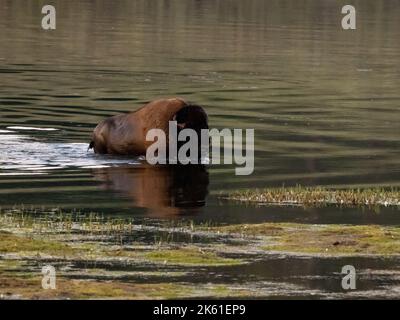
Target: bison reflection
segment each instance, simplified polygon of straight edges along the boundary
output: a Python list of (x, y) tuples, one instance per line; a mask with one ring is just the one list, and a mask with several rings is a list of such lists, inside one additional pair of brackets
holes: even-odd
[(133, 200), (133, 206), (148, 208), (151, 215), (157, 216), (183, 214), (199, 210), (199, 208), (205, 205), (209, 182), (208, 173), (205, 167), (200, 165), (182, 165), (159, 166), (142, 165), (139, 167), (116, 167), (96, 169), (94, 173), (95, 178), (103, 182), (102, 186), (104, 189), (116, 191)]

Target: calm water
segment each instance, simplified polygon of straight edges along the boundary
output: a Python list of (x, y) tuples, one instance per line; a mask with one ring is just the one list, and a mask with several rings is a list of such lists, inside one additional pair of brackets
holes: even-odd
[[(0, 1), (0, 206), (26, 205), (94, 210), (108, 214), (168, 218), (185, 217), (223, 222), (294, 221), (318, 223), (367, 223), (400, 224), (400, 216), (397, 209), (383, 209), (379, 213), (354, 209), (313, 209), (254, 207), (222, 202), (217, 197), (220, 192), (241, 188), (290, 185), (367, 186), (400, 186), (400, 68), (400, 4), (396, 1), (354, 1), (357, 12), (357, 31), (343, 31), (340, 26), (342, 1), (182, 1), (119, 1), (116, 7), (109, 1), (52, 1), (57, 10), (57, 30), (49, 32), (41, 29), (41, 1)], [(255, 172), (252, 176), (236, 177), (232, 166), (209, 167), (206, 171), (145, 167), (139, 159), (99, 156), (86, 151), (91, 132), (100, 120), (116, 113), (133, 111), (151, 98), (179, 96), (203, 105), (209, 114), (210, 126), (218, 128), (255, 128)]]

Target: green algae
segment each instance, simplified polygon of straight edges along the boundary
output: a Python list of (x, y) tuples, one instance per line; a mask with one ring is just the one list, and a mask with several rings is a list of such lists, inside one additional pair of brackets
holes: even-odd
[(4, 272), (4, 266), (0, 265), (0, 299), (14, 298), (25, 299), (180, 299), (185, 298), (218, 297), (222, 298), (227, 296), (236, 297), (248, 296), (252, 293), (243, 289), (232, 288), (228, 286), (212, 286), (200, 284), (194, 288), (190, 283), (181, 282), (173, 283), (169, 282), (141, 283), (126, 282), (119, 280), (105, 280), (91, 279), (85, 280), (68, 278), (61, 276), (56, 276), (56, 289), (42, 289), (41, 284), (42, 277), (35, 273), (24, 274)]
[(90, 279), (76, 279), (57, 274), (55, 289), (43, 289), (41, 284), (42, 278), (39, 272), (21, 273), (10, 272), (10, 266), (16, 266), (20, 262), (0, 260), (0, 299), (96, 299), (172, 299), (212, 297), (220, 298), (227, 297), (239, 297), (254, 296), (254, 293), (243, 288), (231, 287), (228, 285), (210, 285), (198, 284), (196, 287), (189, 283), (183, 282), (169, 282), (135, 283), (131, 281), (127, 282), (117, 279), (108, 280)]
[(162, 262), (166, 264), (172, 264), (202, 266), (224, 266), (241, 264), (244, 262), (240, 259), (235, 259), (225, 258), (217, 255), (215, 252), (202, 250), (201, 248), (195, 247), (184, 247), (180, 249), (164, 250), (153, 251), (146, 254), (146, 258), (152, 261)]
[[(191, 266), (228, 266), (245, 263), (242, 259), (225, 258), (211, 246), (181, 245), (166, 242), (154, 244), (129, 241), (129, 236), (134, 235), (137, 230), (141, 230), (141, 226), (128, 221), (107, 219), (91, 214), (85, 218), (81, 213), (78, 217), (63, 213), (44, 215), (28, 215), (23, 211), (14, 210), (10, 212), (3, 212), (0, 217), (0, 298), (57, 299), (89, 299), (93, 298), (118, 299), (172, 299), (188, 297), (205, 297), (223, 295), (233, 296), (245, 293), (237, 290), (230, 292), (214, 291), (213, 287), (198, 287), (185, 283), (170, 283), (166, 280), (171, 277), (184, 277)], [(41, 266), (46, 264), (67, 265), (71, 263), (91, 267), (83, 269), (57, 269), (57, 290), (41, 290)], [(106, 269), (97, 267), (98, 263), (113, 266), (154, 264), (157, 269), (137, 272), (120, 269)], [(150, 283), (135, 283), (135, 279), (139, 279), (144, 277), (151, 279)], [(123, 236), (128, 236), (127, 240), (121, 241)], [(165, 269), (165, 264), (171, 267)], [(80, 279), (84, 276), (85, 280)]]
[(255, 237), (259, 237), (260, 241), (259, 246), (266, 251), (282, 252), (289, 253), (316, 254), (333, 256), (348, 255), (400, 255), (400, 228), (394, 227), (375, 225), (318, 225), (287, 223), (263, 223), (261, 224), (249, 224), (218, 227), (214, 228), (217, 231), (232, 234), (236, 234)]
[[(0, 298), (57, 299), (170, 299), (208, 297), (254, 297), (258, 293), (236, 285), (205, 284), (195, 285), (177, 281), (192, 272), (193, 266), (206, 267), (222, 267), (240, 265), (252, 260), (251, 254), (274, 253), (327, 256), (340, 256), (373, 255), (384, 256), (400, 254), (400, 228), (394, 227), (371, 225), (317, 225), (293, 223), (275, 223), (243, 224), (219, 226), (208, 224), (196, 225), (192, 222), (178, 225), (162, 226), (164, 232), (169, 229), (190, 234), (200, 234), (211, 237), (226, 237), (230, 242), (219, 242), (182, 244), (173, 241), (153, 244), (123, 240), (119, 237), (133, 234), (142, 227), (130, 221), (105, 219), (92, 215), (90, 224), (81, 214), (78, 218), (72, 218), (67, 214), (46, 216), (28, 217), (16, 212), (0, 214)], [(71, 270), (57, 269), (57, 290), (42, 290), (40, 266), (45, 264), (60, 263), (65, 265), (72, 262), (92, 267)], [(107, 269), (95, 263), (105, 262), (112, 266), (152, 264), (156, 269), (138, 272), (121, 269)], [(144, 278), (151, 279), (150, 283), (136, 283), (135, 279)], [(168, 282), (168, 277), (174, 277), (174, 283)], [(35, 261), (36, 266), (28, 266), (29, 262)]]
[(47, 255), (64, 256), (69, 254), (76, 253), (74, 249), (67, 245), (66, 244), (52, 241), (47, 241), (35, 239), (31, 237), (16, 235), (8, 233), (0, 232), (0, 254), (8, 253), (25, 252), (30, 252), (39, 253)]
[(44, 290), (41, 286), (41, 277), (37, 275), (33, 274), (27, 277), (16, 275), (5, 274), (0, 272), (0, 296), (4, 298), (11, 297), (15, 297), (23, 299), (121, 299), (169, 299), (187, 297), (191, 292), (191, 288), (187, 285), (168, 283), (152, 283), (148, 284), (138, 283), (128, 283), (120, 281), (108, 281), (90, 280), (70, 279), (61, 277), (57, 277), (56, 282), (56, 288)]

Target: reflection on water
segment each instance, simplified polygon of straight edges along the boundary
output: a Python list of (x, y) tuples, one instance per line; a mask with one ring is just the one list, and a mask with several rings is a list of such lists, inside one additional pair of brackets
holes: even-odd
[[(257, 293), (257, 298), (274, 299), (284, 298), (311, 299), (359, 299), (363, 298), (382, 299), (396, 299), (399, 295), (400, 274), (398, 258), (381, 259), (370, 257), (356, 257), (339, 259), (292, 257), (273, 255), (267, 260), (261, 259), (254, 263), (245, 265), (219, 268), (209, 267), (175, 268), (168, 265), (160, 266), (140, 265), (112, 264), (105, 262), (87, 263), (73, 262), (70, 269), (79, 271), (93, 268), (115, 271), (119, 270), (132, 272), (124, 277), (125, 281), (141, 283), (156, 283), (160, 282), (160, 277), (147, 277), (140, 272), (147, 271), (168, 272), (173, 271), (188, 271), (188, 273), (169, 277), (169, 281), (176, 283), (190, 282), (198, 285), (203, 284), (205, 277), (209, 283), (216, 285), (230, 284), (234, 283), (236, 288), (242, 287)], [(341, 286), (342, 275), (340, 271), (344, 264), (358, 265), (357, 284), (357, 290), (343, 290)], [(80, 274), (79, 278), (84, 279), (93, 277), (92, 275)], [(99, 277), (100, 281), (108, 278)], [(38, 265), (37, 270), (42, 266)]]
[(108, 190), (115, 191), (132, 200), (132, 204), (136, 206), (148, 208), (150, 215), (160, 217), (167, 217), (173, 215), (189, 213), (193, 214), (197, 211), (193, 209), (204, 206), (208, 190), (209, 179), (207, 171), (205, 167), (200, 165), (187, 166), (173, 165), (157, 166), (143, 165), (135, 168), (129, 167), (114, 167), (93, 169), (94, 178), (102, 182), (100, 187)]
[[(254, 286), (264, 293), (266, 298), (298, 297), (307, 298), (346, 298), (350, 299), (361, 298), (394, 298), (399, 296), (399, 261), (398, 257), (382, 259), (371, 257), (344, 257), (340, 259), (332, 258), (320, 258), (290, 257), (283, 255), (276, 255), (267, 260), (261, 260), (255, 263), (232, 268), (234, 270), (216, 270), (208, 276), (212, 280), (241, 283), (251, 279)], [(344, 291), (341, 285), (341, 280), (343, 276), (340, 272), (343, 265), (357, 265), (357, 290)]]
[[(19, 204), (100, 211), (112, 215), (120, 214), (202, 218), (222, 222), (294, 221), (307, 223), (400, 224), (400, 216), (396, 210), (383, 209), (379, 212), (335, 208), (317, 209), (256, 207), (221, 202), (214, 196), (229, 189), (302, 184), (336, 186), (400, 186), (400, 96), (399, 92), (400, 8), (396, 0), (376, 1), (372, 0), (352, 1), (358, 12), (356, 31), (343, 31), (340, 27), (342, 3), (337, 1), (250, 0), (246, 1), (146, 0), (128, 1), (85, 0), (77, 2), (55, 0), (51, 2), (57, 8), (57, 30), (48, 33), (40, 29), (41, 1), (0, 0), (0, 155), (0, 205), (4, 207)], [(86, 151), (91, 132), (99, 121), (116, 113), (133, 111), (151, 98), (180, 96), (206, 107), (212, 128), (255, 128), (255, 172), (250, 176), (235, 176), (233, 166), (209, 167), (209, 179), (205, 172), (179, 171), (169, 168), (143, 168), (137, 158), (98, 157)]]
[[(205, 205), (209, 182), (207, 169), (201, 165), (175, 165), (153, 166), (147, 165), (142, 157), (126, 157), (102, 155), (97, 155), (88, 150), (88, 143), (81, 143), (51, 142), (48, 136), (44, 138), (33, 138), (15, 131), (4, 130), (0, 135), (0, 176), (51, 175), (53, 170), (68, 169), (92, 169), (91, 173), (96, 181), (99, 181), (99, 190), (115, 191), (117, 195), (131, 200), (131, 206), (147, 208), (152, 216), (165, 217), (181, 214), (197, 214), (195, 209)], [(23, 130), (36, 131), (54, 131), (49, 128), (29, 128), (23, 127)]]
[[(82, 1), (77, 5), (64, 1), (56, 1), (58, 28), (53, 32), (44, 32), (39, 27), (40, 3), (33, 1), (21, 6), (18, 1), (0, 0), (0, 27), (3, 31), (0, 36), (0, 47), (0, 130), (21, 126), (59, 129), (57, 139), (62, 142), (87, 143), (92, 129), (101, 120), (116, 113), (132, 111), (150, 99), (178, 95), (205, 106), (210, 116), (210, 127), (255, 128), (255, 173), (249, 177), (233, 177), (233, 168), (215, 168), (211, 173), (210, 191), (233, 188), (310, 184), (367, 186), (372, 185), (399, 185), (400, 167), (399, 110), (400, 106), (398, 61), (400, 49), (398, 20), (400, 7), (396, 1), (354, 1), (360, 13), (357, 32), (340, 30), (341, 6), (337, 2), (310, 0), (299, 3), (290, 0), (212, 1), (119, 1), (118, 6), (103, 0)], [(47, 132), (33, 132), (36, 137)]]

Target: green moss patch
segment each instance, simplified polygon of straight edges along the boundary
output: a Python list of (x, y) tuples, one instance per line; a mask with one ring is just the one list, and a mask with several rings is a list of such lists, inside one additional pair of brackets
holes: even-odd
[(0, 298), (42, 299), (180, 299), (184, 298), (219, 297), (242, 297), (254, 295), (252, 292), (239, 288), (232, 288), (228, 286), (212, 286), (200, 284), (196, 286), (188, 283), (170, 283), (166, 282), (152, 283), (137, 283), (118, 281), (81, 280), (77, 279), (68, 279), (61, 277), (56, 277), (56, 289), (43, 289), (41, 286), (41, 277), (37, 275), (24, 276), (7, 274), (0, 272)]
[(250, 236), (258, 236), (260, 239), (260, 247), (267, 251), (291, 252), (308, 254), (335, 255), (358, 255), (362, 254), (366, 255), (370, 254), (375, 255), (400, 255), (400, 228), (375, 225), (358, 226), (340, 225), (317, 225), (286, 223), (262, 223), (264, 224), (226, 226), (214, 228), (220, 232)]
[(0, 232), (0, 254), (11, 253), (20, 253), (24, 252), (37, 253), (48, 255), (63, 256), (71, 254), (76, 253), (76, 250), (65, 244), (55, 241), (47, 241), (35, 239), (31, 237), (26, 237), (12, 234), (8, 232)]
[(119, 281), (100, 281), (88, 280), (66, 279), (61, 277), (57, 277), (56, 282), (56, 289), (43, 289), (41, 286), (41, 277), (33, 274), (29, 277), (22, 277), (18, 275), (7, 275), (0, 273), (0, 294), (3, 298), (8, 296), (26, 299), (102, 299), (158, 299), (181, 298), (190, 294), (190, 288), (184, 285), (165, 283), (142, 284), (126, 283)]
[(153, 251), (146, 254), (146, 258), (151, 261), (162, 262), (168, 264), (170, 264), (204, 266), (237, 265), (243, 263), (243, 261), (239, 259), (234, 259), (226, 258), (218, 256), (215, 252), (203, 250), (201, 248), (193, 247), (184, 247), (180, 249), (161, 250)]

